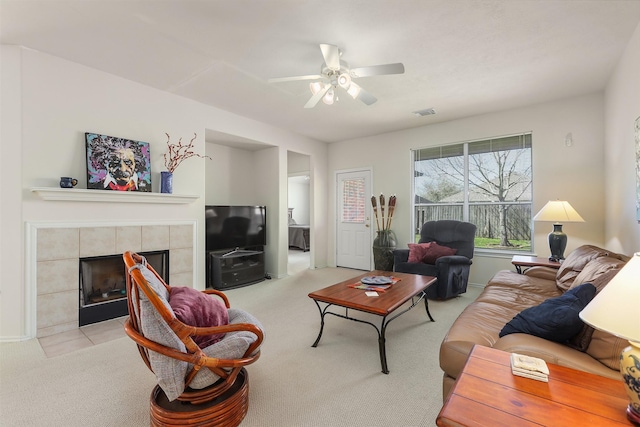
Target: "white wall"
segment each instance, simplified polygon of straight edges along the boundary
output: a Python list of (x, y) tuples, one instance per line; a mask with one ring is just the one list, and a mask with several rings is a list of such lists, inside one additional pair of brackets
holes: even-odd
[[(604, 122), (603, 93), (597, 93), (565, 100), (442, 123), (371, 137), (331, 144), (329, 148), (329, 177), (334, 177), (333, 172), (342, 169), (371, 166), (373, 170), (373, 194), (396, 194), (398, 199), (393, 226), (401, 246), (411, 241), (411, 149), (532, 131), (533, 137), (534, 212), (538, 210), (549, 200), (559, 199), (568, 200), (587, 222), (567, 224), (562, 227), (569, 237), (566, 253), (585, 243), (605, 245), (604, 233), (605, 215), (603, 203), (604, 197)], [(471, 272), (471, 282), (483, 284), (500, 268), (511, 269), (510, 258), (485, 258), (477, 253)], [(535, 223), (534, 249), (541, 257), (548, 254), (547, 234), (552, 230), (548, 223)], [(328, 198), (329, 212), (335, 212), (335, 185), (331, 184)], [(328, 246), (331, 265), (335, 265), (335, 246), (331, 241)], [(335, 234), (335, 216), (329, 215), (329, 235)], [(573, 135), (574, 145), (570, 147), (565, 146), (565, 137), (570, 131)]]
[(216, 144), (208, 142), (206, 146), (206, 154), (212, 159), (206, 161), (205, 167), (206, 171), (205, 181), (206, 205), (256, 205), (254, 190), (253, 155), (251, 151)]
[(634, 123), (640, 116), (640, 23), (627, 46), (607, 86), (605, 100), (606, 111), (605, 120), (605, 200), (606, 218), (605, 231), (607, 248), (629, 254), (640, 251), (640, 227), (636, 218), (636, 191)]
[(22, 49), (3, 46), (0, 52), (0, 109), (0, 244), (0, 336), (13, 339), (22, 337), (27, 326), (23, 308), (27, 305), (24, 282), (23, 255), (25, 251), (23, 235), (21, 202), (23, 190), (22, 185), (15, 185), (20, 180), (22, 168), (23, 149), (20, 143), (22, 132), (22, 109), (18, 108), (21, 104), (21, 90), (22, 84), (21, 67)]
[[(205, 154), (204, 129), (209, 129), (306, 153), (322, 166), (326, 164), (326, 144), (322, 143), (258, 122), (58, 58), (27, 49), (2, 45), (2, 91), (0, 197), (0, 244), (3, 268), (0, 274), (0, 336), (2, 340), (25, 338), (25, 287), (24, 221), (85, 222), (119, 219), (124, 221), (197, 220), (198, 238), (195, 252), (197, 272), (194, 287), (204, 287), (204, 237), (205, 171), (207, 159), (190, 158), (174, 172), (174, 193), (200, 196), (195, 203), (167, 205), (125, 203), (59, 202), (43, 201), (29, 191), (32, 186), (58, 187), (59, 176), (73, 176), (79, 179), (78, 187), (86, 188), (86, 171), (84, 132), (94, 132), (149, 142), (151, 149), (151, 166), (154, 191), (159, 191), (159, 172), (164, 169), (162, 155), (166, 148), (166, 132), (170, 134), (174, 143), (180, 137), (187, 141), (197, 132), (195, 151)], [(326, 210), (315, 212), (320, 227), (326, 223)], [(272, 184), (286, 193), (286, 169), (283, 179)], [(218, 189), (224, 194), (231, 195), (230, 181)], [(326, 206), (324, 192), (317, 192), (319, 206)], [(314, 169), (315, 174), (326, 175), (326, 167)], [(273, 197), (274, 191), (267, 191), (264, 197)], [(326, 249), (320, 246), (319, 253), (326, 253)], [(324, 177), (319, 176), (316, 181), (323, 182)], [(326, 234), (326, 229), (314, 231)], [(273, 170), (279, 171), (277, 163)], [(264, 166), (268, 172), (270, 164)]]
[(294, 175), (309, 174), (309, 156), (289, 151), (287, 154), (287, 170), (289, 175)]
[[(310, 224), (310, 189), (309, 185), (310, 171), (310, 161), (309, 156), (289, 151), (287, 155), (288, 189), (288, 208), (293, 208), (293, 217), (297, 224)], [(302, 181), (303, 176), (308, 179)]]
[(309, 182), (294, 178), (289, 177), (288, 182), (288, 208), (293, 208), (292, 216), (296, 223), (302, 225), (308, 225), (310, 220), (309, 211)]
[(253, 171), (253, 183), (258, 203), (267, 207), (267, 248), (265, 256), (266, 271), (274, 277), (286, 276), (287, 268), (287, 245), (288, 239), (286, 223), (287, 212), (286, 205), (286, 151), (278, 147), (272, 147), (254, 152)]

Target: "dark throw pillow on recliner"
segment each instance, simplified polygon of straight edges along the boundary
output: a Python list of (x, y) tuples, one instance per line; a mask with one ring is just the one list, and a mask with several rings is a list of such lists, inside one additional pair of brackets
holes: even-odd
[(423, 262), (429, 264), (435, 264), (437, 259), (441, 257), (454, 255), (457, 253), (457, 249), (441, 245), (434, 241), (424, 255)]
[(553, 341), (563, 343), (570, 339), (581, 331), (584, 324), (579, 317), (579, 312), (594, 298), (596, 291), (595, 285), (589, 283), (585, 283), (566, 292), (559, 297), (547, 299), (539, 305), (525, 309), (508, 322), (499, 333), (500, 337), (514, 333), (525, 333)]
[(456, 255), (457, 249), (437, 244), (435, 241), (433, 242), (415, 244), (411, 243), (408, 244), (410, 252), (409, 255), (408, 262), (413, 263), (418, 263), (435, 264), (437, 259), (444, 256)]

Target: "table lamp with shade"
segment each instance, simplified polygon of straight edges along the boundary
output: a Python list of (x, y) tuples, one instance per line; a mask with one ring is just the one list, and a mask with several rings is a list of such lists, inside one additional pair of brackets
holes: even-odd
[(579, 314), (580, 318), (586, 323), (595, 328), (612, 334), (618, 337), (629, 340), (630, 346), (623, 350), (620, 357), (620, 369), (630, 402), (627, 409), (627, 418), (634, 424), (640, 426), (640, 281), (640, 252), (634, 254), (628, 262)]
[(556, 261), (560, 261), (564, 259), (564, 253), (567, 243), (567, 236), (562, 230), (562, 223), (571, 222), (584, 222), (584, 220), (570, 204), (566, 201), (557, 201), (550, 201), (533, 217), (534, 221), (542, 221), (553, 222), (553, 230), (548, 236), (549, 245), (551, 254), (548, 260)]

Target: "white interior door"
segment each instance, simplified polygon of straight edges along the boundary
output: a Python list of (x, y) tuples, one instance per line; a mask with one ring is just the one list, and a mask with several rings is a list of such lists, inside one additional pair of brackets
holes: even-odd
[(339, 172), (336, 175), (337, 190), (336, 241), (336, 266), (370, 271), (372, 254), (371, 243), (371, 206), (370, 202), (371, 192), (371, 169), (357, 171)]

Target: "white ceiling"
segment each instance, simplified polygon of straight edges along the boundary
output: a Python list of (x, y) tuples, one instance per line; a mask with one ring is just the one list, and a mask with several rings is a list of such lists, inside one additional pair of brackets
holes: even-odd
[[(321, 141), (334, 142), (573, 96), (602, 90), (640, 19), (640, 0), (333, 0), (313, 1), (291, 0), (178, 0), (174, 1), (54, 0), (0, 0), (0, 39), (3, 44), (22, 45), (289, 130)], [(310, 97), (307, 81), (269, 84), (266, 79), (319, 73), (322, 60), (318, 43), (338, 44), (351, 67), (404, 62), (405, 74), (359, 78), (356, 82), (379, 99), (370, 107), (345, 95), (331, 107), (320, 102), (314, 109), (302, 108)], [(436, 116), (416, 117), (411, 111), (434, 107)], [(206, 139), (225, 140), (230, 136), (210, 131)]]

